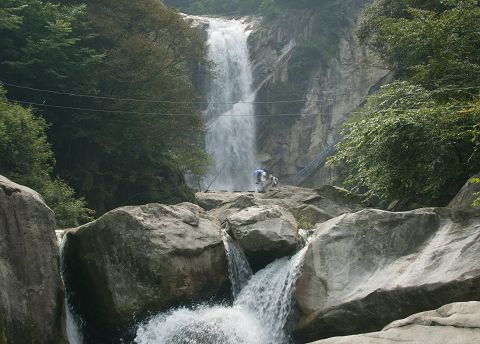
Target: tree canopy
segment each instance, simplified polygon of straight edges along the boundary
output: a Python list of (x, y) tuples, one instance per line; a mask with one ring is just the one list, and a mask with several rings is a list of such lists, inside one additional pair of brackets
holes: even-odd
[(198, 111), (192, 102), (198, 99), (192, 81), (194, 71), (201, 65), (207, 65), (204, 41), (199, 30), (192, 28), (176, 11), (155, 0), (96, 0), (86, 1), (66, 0), (59, 2), (40, 0), (5, 0), (0, 5), (0, 78), (8, 92), (7, 99), (24, 106), (30, 106), (36, 118), (43, 118), (48, 125), (44, 127), (55, 157), (56, 165), (51, 164), (46, 173), (66, 181), (100, 214), (117, 206), (153, 202), (169, 203), (193, 199), (193, 191), (185, 183), (183, 175), (187, 170), (202, 174), (206, 168), (208, 160), (202, 149), (203, 125)]
[(76, 198), (73, 189), (60, 179), (51, 177), (55, 160), (46, 136), (47, 124), (43, 118), (35, 116), (30, 109), (9, 103), (5, 98), (5, 91), (0, 87), (0, 174), (18, 183), (30, 186), (42, 194), (48, 204), (55, 212), (58, 226), (63, 227), (78, 225), (92, 219), (93, 211), (87, 208), (84, 200)]
[[(477, 86), (480, 78), (480, 8), (478, 1), (468, 0), (429, 1), (405, 0), (400, 1), (388, 0), (376, 0), (373, 5), (366, 10), (359, 26), (358, 32), (360, 40), (381, 56), (388, 65), (402, 78), (408, 78), (413, 82), (421, 84), (428, 88), (435, 88), (443, 86)], [(458, 92), (448, 92), (453, 95)]]

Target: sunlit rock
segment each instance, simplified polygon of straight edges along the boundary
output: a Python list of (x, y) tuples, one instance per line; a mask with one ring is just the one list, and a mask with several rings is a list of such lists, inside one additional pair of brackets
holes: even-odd
[(297, 284), (296, 298), (301, 316), (295, 332), (297, 339), (306, 341), (335, 336), (377, 331), (392, 321), (423, 311), (436, 308), (447, 303), (480, 299), (480, 270), (477, 265), (480, 254), (480, 213), (462, 212), (446, 208), (428, 208), (408, 212), (394, 213), (370, 209), (337, 217), (317, 226), (313, 239), (308, 246), (302, 273)]
[(437, 344), (450, 344), (454, 343), (463, 344), (475, 344), (480, 343), (480, 302), (471, 301), (473, 302), (454, 303), (446, 305), (436, 310), (415, 314), (405, 319), (396, 321), (385, 327), (382, 331), (358, 335), (342, 337), (338, 337), (317, 341), (310, 344), (386, 344), (397, 343), (420, 344), (432, 343)]
[(294, 253), (299, 246), (301, 241), (298, 231), (296, 221), (292, 214), (287, 209), (274, 205), (272, 206), (257, 206), (244, 209), (230, 216), (226, 220), (226, 227), (231, 236), (238, 242), (245, 252), (254, 270), (261, 268), (274, 260)]

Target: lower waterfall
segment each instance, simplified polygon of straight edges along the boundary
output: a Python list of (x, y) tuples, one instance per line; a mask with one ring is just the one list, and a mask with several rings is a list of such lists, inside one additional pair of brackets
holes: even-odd
[[(288, 329), (288, 321), (292, 314), (293, 296), (296, 281), (302, 266), (306, 248), (304, 248), (291, 257), (277, 260), (250, 277), (248, 281), (243, 280), (248, 274), (245, 269), (248, 264), (243, 253), (239, 254), (228, 254), (231, 283), (233, 287), (234, 299), (233, 305), (202, 305), (191, 308), (180, 308), (155, 316), (138, 328), (135, 340), (137, 344), (266, 344), (287, 344), (292, 342)], [(227, 253), (240, 248), (227, 239), (225, 243)], [(236, 296), (235, 288), (239, 286), (243, 286)]]
[[(70, 306), (68, 302), (67, 294), (67, 290), (65, 290), (66, 297), (65, 298), (66, 327), (67, 336), (69, 344), (83, 344), (83, 337), (80, 330), (78, 325), (78, 321), (72, 311)], [(64, 270), (63, 253), (66, 237), (63, 230), (56, 231), (57, 242), (59, 246), (61, 267), (61, 274), (62, 280), (64, 279), (63, 272)]]

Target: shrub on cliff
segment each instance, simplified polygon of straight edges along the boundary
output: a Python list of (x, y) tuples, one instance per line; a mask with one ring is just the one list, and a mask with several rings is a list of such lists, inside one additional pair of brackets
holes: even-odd
[(445, 205), (471, 175), (480, 171), (478, 136), (478, 124), (480, 120), (479, 80), (480, 76), (480, 7), (477, 0), (438, 0), (428, 1), (406, 0), (402, 1), (386, 0), (376, 0), (363, 14), (358, 30), (359, 39), (381, 57), (395, 73), (396, 77), (401, 80), (383, 88), (379, 94), (369, 98), (365, 107), (360, 110), (360, 114), (346, 124), (344, 130), (344, 138), (331, 162), (340, 167), (341, 178), (347, 186), (365, 194), (367, 198), (383, 206), (395, 199), (408, 199), (428, 205)]
[[(407, 0), (402, 1), (392, 0), (376, 0), (364, 13), (359, 25), (358, 34), (361, 41), (382, 57), (392, 70), (396, 71), (399, 77), (408, 78), (429, 88), (442, 87), (477, 87), (480, 79), (480, 6), (478, 0), (435, 0), (429, 1)], [(463, 96), (470, 90), (449, 90), (448, 96), (456, 95)]]
[(465, 103), (457, 102), (439, 103), (435, 101), (435, 92), (404, 82), (397, 82), (383, 88), (379, 94), (370, 97), (365, 107), (360, 110), (358, 115), (346, 124), (343, 131), (344, 139), (337, 147), (337, 152), (329, 162), (339, 167), (342, 172), (341, 179), (347, 187), (363, 194), (375, 204), (383, 206), (396, 199), (410, 199), (427, 205), (445, 205), (464, 183), (467, 178), (480, 170), (480, 156), (474, 141), (477, 134), (475, 127), (480, 121), (480, 99)]

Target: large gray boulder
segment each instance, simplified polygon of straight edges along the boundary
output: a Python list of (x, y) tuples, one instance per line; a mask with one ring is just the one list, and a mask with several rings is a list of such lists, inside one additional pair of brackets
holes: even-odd
[(295, 297), (299, 306), (300, 318), (295, 333), (298, 340), (307, 341), (335, 336), (355, 334), (379, 330), (390, 322), (424, 310), (434, 309), (446, 303), (476, 300), (480, 299), (480, 270), (478, 264), (480, 253), (480, 213), (455, 211), (447, 208), (431, 208), (399, 213), (369, 209), (337, 217), (317, 226), (316, 232), (307, 249), (302, 274), (298, 280)]
[(244, 209), (230, 216), (226, 220), (226, 228), (229, 233), (242, 247), (254, 270), (261, 268), (276, 259), (294, 253), (298, 247), (301, 241), (297, 228), (296, 221), (292, 214), (287, 209), (274, 205), (272, 206), (255, 206)]
[(122, 334), (135, 321), (178, 304), (212, 297), (228, 289), (228, 275), (226, 255), (221, 237), (220, 225), (217, 220), (206, 215), (200, 207), (187, 203), (172, 206), (153, 204), (118, 208), (102, 216), (96, 221), (67, 232), (64, 253), (66, 276), (66, 284), (73, 305), (86, 323), (85, 333), (90, 342), (110, 342), (111, 338)]
[(393, 343), (412, 344), (476, 344), (480, 343), (480, 302), (472, 301), (473, 302), (455, 303), (446, 305), (436, 310), (415, 314), (405, 319), (396, 321), (388, 325), (380, 332), (341, 337), (336, 337), (318, 341), (310, 344), (389, 344)]
[(45, 204), (40, 195), (31, 189), (12, 182), (0, 175), (0, 343), (18, 344), (29, 343), (67, 343), (65, 328), (64, 293), (63, 285), (60, 277), (59, 256), (59, 251), (56, 243), (54, 214)]

